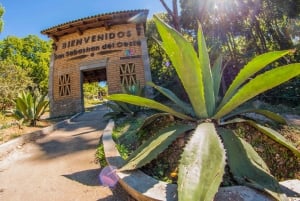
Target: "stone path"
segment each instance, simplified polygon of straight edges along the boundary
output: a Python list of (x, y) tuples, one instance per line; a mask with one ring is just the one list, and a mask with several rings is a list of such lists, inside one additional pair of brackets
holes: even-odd
[(65, 125), (61, 128), (44, 137), (39, 139), (34, 142), (28, 143), (17, 149), (4, 158), (0, 159), (0, 201), (52, 201), (56, 200), (73, 201), (124, 201), (131, 200), (129, 196), (119, 187), (113, 190), (99, 185), (98, 178), (100, 167), (95, 161), (95, 152), (99, 139), (106, 124), (102, 119), (103, 114), (105, 114), (106, 110), (105, 106), (95, 107), (93, 111), (84, 113)]

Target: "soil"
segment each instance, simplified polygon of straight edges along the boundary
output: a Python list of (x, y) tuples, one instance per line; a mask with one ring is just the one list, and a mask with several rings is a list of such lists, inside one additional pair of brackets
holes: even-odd
[(30, 133), (41, 129), (42, 128), (52, 125), (54, 122), (43, 120), (41, 121), (39, 121), (35, 127), (29, 126), (24, 125), (20, 126), (15, 123), (12, 122), (11, 125), (5, 128), (0, 129), (0, 144), (2, 144), (10, 140), (18, 137), (27, 133)]
[(70, 116), (59, 117), (57, 118), (49, 119), (49, 113), (45, 113), (42, 117), (42, 119), (38, 121), (36, 126), (30, 126), (26, 124), (19, 125), (16, 120), (15, 120), (8, 118), (7, 119), (1, 118), (0, 120), (0, 145), (11, 140), (28, 133), (34, 132), (43, 128), (54, 124), (60, 121), (70, 118)]
[[(277, 180), (281, 181), (289, 179), (300, 179), (300, 159), (295, 156), (291, 151), (270, 139), (251, 127), (245, 124), (238, 124), (238, 125), (231, 127), (237, 135), (243, 138), (251, 144), (267, 164), (271, 172)], [(188, 134), (179, 138), (175, 141), (162, 153), (155, 159), (140, 169), (147, 174), (157, 179), (172, 183), (176, 183), (177, 181), (178, 164), (183, 147), (188, 139)], [(289, 121), (293, 125), (288, 125), (278, 128), (278, 132), (282, 134), (286, 138), (295, 144), (300, 151), (300, 116), (295, 116)], [(167, 118), (165, 119), (159, 119), (151, 125), (151, 127), (146, 128), (148, 137), (152, 135), (159, 129), (167, 125), (171, 120)], [(230, 173), (225, 176), (223, 185), (227, 186), (235, 183), (230, 177)], [(140, 143), (134, 142), (134, 145), (130, 144), (130, 147), (138, 147)], [(142, 132), (141, 137), (144, 137)], [(142, 141), (146, 140), (142, 138)]]
[[(263, 134), (259, 132), (255, 129), (249, 126), (245, 125), (237, 125), (239, 129), (244, 129), (244, 136), (240, 136), (242, 137), (253, 146), (257, 153), (261, 156), (268, 166), (272, 174), (277, 180), (281, 181), (291, 179), (300, 179), (300, 158), (297, 158), (291, 151), (279, 144), (275, 142)], [(280, 133), (287, 139), (294, 144), (300, 152), (300, 127), (294, 126), (286, 126), (279, 127), (278, 132)]]

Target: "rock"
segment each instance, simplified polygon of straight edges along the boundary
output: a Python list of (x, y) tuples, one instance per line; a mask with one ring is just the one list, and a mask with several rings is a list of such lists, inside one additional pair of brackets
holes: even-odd
[(224, 187), (220, 188), (214, 199), (214, 201), (273, 201), (270, 197), (260, 192), (248, 187), (244, 186), (233, 186), (229, 187)]
[(280, 181), (281, 188), (285, 194), (289, 197), (291, 201), (300, 201), (300, 180), (296, 179), (292, 180), (289, 180), (281, 182)]
[[(244, 186), (232, 186), (230, 187), (224, 187), (220, 188), (214, 199), (214, 201), (272, 201), (274, 200), (267, 195), (261, 192), (251, 188)], [(289, 180), (281, 182), (280, 183), (281, 188), (284, 194), (285, 193), (289, 199), (289, 201), (300, 201), (300, 180), (294, 179), (296, 180)]]
[(300, 126), (300, 116), (298, 115), (294, 115), (286, 114), (283, 116), (287, 119), (288, 123), (296, 126)]

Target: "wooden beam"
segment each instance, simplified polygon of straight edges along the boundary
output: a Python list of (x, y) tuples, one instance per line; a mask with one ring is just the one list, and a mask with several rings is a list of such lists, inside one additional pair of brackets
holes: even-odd
[(81, 30), (78, 26), (77, 31), (79, 34), (79, 35), (83, 35), (84, 31), (82, 30)]
[(109, 30), (110, 28), (110, 22), (109, 24), (106, 20), (104, 23), (104, 25), (106, 30)]
[(57, 42), (59, 41), (59, 37), (55, 35), (52, 35), (52, 37), (56, 43)]

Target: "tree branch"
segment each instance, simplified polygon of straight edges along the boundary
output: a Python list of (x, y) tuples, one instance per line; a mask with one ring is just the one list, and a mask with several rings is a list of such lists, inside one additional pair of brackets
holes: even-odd
[(164, 0), (160, 0), (160, 1), (170, 17), (170, 19), (172, 22), (174, 28), (179, 32), (180, 32), (180, 26), (179, 17), (178, 13), (177, 0), (172, 0), (173, 7), (173, 11), (171, 10), (165, 2)]

